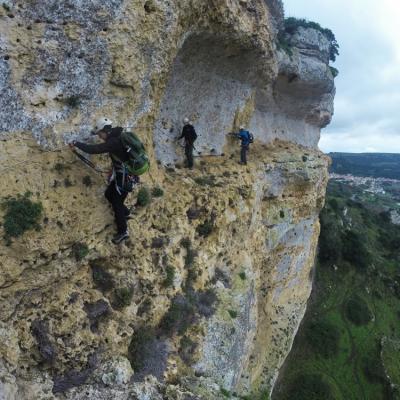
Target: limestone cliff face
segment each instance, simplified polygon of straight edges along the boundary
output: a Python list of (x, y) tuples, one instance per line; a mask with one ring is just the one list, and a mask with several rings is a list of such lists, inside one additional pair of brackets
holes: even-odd
[[(283, 19), (283, 7), (279, 0), (128, 0), (77, 1), (31, 0), (26, 2), (6, 1), (0, 9), (0, 123), (1, 197), (29, 192), (45, 207), (41, 230), (27, 232), (8, 246), (0, 244), (0, 399), (221, 399), (228, 390), (233, 398), (270, 391), (304, 313), (311, 286), (311, 278), (319, 230), (318, 215), (324, 201), (328, 160), (317, 148), (320, 128), (328, 124), (333, 112), (334, 83), (328, 64), (328, 42), (314, 30), (299, 31), (292, 38), (293, 56), (277, 50), (276, 36)], [(88, 138), (94, 119), (104, 114), (123, 127), (134, 128), (148, 148), (153, 166), (142, 185), (163, 188), (164, 196), (154, 197), (150, 206), (139, 208), (129, 225), (131, 240), (117, 248), (110, 244), (114, 219), (103, 197), (104, 179), (90, 170), (65, 149), (67, 140)], [(198, 132), (196, 168), (192, 172), (181, 168), (183, 152), (172, 140), (180, 133), (182, 116), (190, 116)], [(240, 124), (248, 125), (256, 138), (247, 167), (237, 166), (238, 144), (225, 136)], [(78, 244), (85, 244), (90, 252), (83, 259), (76, 253)], [(132, 298), (121, 300), (123, 289), (128, 289)], [(92, 160), (106, 167), (105, 157), (96, 157)]]

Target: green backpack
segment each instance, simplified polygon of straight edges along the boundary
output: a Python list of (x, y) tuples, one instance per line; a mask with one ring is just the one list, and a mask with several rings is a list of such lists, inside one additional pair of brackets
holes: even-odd
[(129, 131), (123, 131), (120, 137), (121, 141), (129, 156), (128, 160), (123, 163), (127, 169), (130, 174), (138, 176), (143, 174), (149, 170), (150, 166), (149, 160), (144, 147), (138, 136), (134, 133)]

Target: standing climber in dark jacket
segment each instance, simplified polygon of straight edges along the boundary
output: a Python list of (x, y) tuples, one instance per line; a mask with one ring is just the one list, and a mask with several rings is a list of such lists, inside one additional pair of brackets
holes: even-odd
[(185, 139), (185, 153), (187, 160), (187, 166), (189, 169), (193, 169), (193, 155), (194, 143), (197, 138), (197, 135), (195, 130), (193, 126), (190, 122), (188, 118), (184, 118), (183, 122), (185, 124), (182, 130), (182, 134), (175, 140), (179, 140), (183, 138)]
[(125, 240), (129, 237), (127, 226), (127, 220), (130, 216), (130, 210), (123, 204), (129, 192), (132, 191), (132, 180), (137, 177), (129, 176), (123, 163), (128, 159), (127, 153), (122, 143), (120, 138), (123, 128), (120, 127), (112, 128), (112, 121), (107, 118), (100, 118), (97, 122), (93, 134), (97, 134), (105, 143), (90, 145), (83, 143), (74, 141), (70, 146), (75, 147), (89, 154), (96, 154), (109, 153), (113, 166), (112, 174), (109, 180), (109, 184), (105, 192), (105, 196), (110, 203), (114, 211), (117, 228), (117, 233), (112, 240), (113, 244), (118, 244)]

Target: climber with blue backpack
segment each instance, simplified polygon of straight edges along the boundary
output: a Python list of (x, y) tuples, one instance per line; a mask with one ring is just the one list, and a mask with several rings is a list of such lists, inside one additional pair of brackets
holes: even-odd
[(254, 138), (253, 135), (242, 126), (240, 126), (240, 128), (239, 133), (231, 133), (232, 136), (236, 138), (241, 140), (241, 147), (240, 160), (239, 164), (246, 165), (247, 165), (247, 153), (249, 149), (250, 144), (254, 142)]
[(130, 219), (131, 210), (123, 204), (127, 196), (139, 182), (139, 176), (148, 171), (150, 164), (143, 145), (138, 137), (132, 132), (126, 131), (120, 127), (112, 128), (112, 121), (104, 117), (99, 119), (96, 123), (95, 129), (92, 134), (99, 136), (105, 143), (89, 145), (75, 140), (69, 146), (74, 150), (75, 147), (89, 154), (98, 154), (109, 153), (113, 167), (112, 173), (109, 179), (109, 184), (105, 192), (105, 197), (110, 203), (114, 211), (117, 228), (117, 234), (113, 237), (112, 242), (117, 245), (129, 237), (127, 226), (127, 220)]

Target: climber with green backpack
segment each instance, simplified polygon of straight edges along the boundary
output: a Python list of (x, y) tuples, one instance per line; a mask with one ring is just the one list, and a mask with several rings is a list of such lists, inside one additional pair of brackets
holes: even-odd
[(137, 135), (132, 132), (126, 131), (120, 127), (112, 128), (112, 121), (104, 117), (99, 119), (96, 123), (95, 130), (91, 133), (99, 136), (105, 143), (89, 145), (81, 142), (74, 141), (69, 145), (73, 149), (75, 147), (89, 154), (96, 154), (109, 153), (112, 161), (113, 167), (112, 173), (109, 179), (109, 184), (105, 192), (105, 196), (110, 203), (114, 211), (117, 228), (117, 233), (112, 240), (113, 244), (118, 244), (125, 240), (129, 237), (127, 226), (127, 221), (130, 217), (130, 210), (123, 204), (127, 196), (139, 182), (139, 176), (143, 174), (149, 170), (150, 164), (143, 145)]

